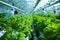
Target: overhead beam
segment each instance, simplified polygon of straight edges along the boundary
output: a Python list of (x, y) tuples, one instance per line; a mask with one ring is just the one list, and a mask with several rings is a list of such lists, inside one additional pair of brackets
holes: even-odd
[[(60, 3), (60, 0), (56, 1), (55, 3), (51, 4), (50, 5), (43, 8), (44, 9), (45, 9), (58, 3)], [(41, 6), (41, 8), (42, 8), (42, 7)]]
[(38, 5), (41, 0), (37, 0), (37, 1), (34, 7), (32, 8), (34, 9), (30, 11), (30, 13), (34, 13), (33, 12)]
[(60, 0), (56, 1), (55, 3), (48, 5), (50, 6), (45, 7), (45, 8), (49, 7), (58, 3), (60, 3)]
[(0, 3), (4, 4), (12, 8), (14, 8), (20, 11), (25, 12), (25, 11), (17, 7), (11, 5), (2, 1), (0, 1)]

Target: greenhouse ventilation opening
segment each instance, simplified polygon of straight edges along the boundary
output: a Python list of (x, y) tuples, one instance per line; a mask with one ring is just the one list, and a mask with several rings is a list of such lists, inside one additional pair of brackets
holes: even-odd
[(0, 40), (60, 40), (60, 0), (0, 0)]

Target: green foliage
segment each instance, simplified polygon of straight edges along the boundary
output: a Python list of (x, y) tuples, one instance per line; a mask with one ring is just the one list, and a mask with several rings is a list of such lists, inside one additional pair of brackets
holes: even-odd
[(60, 19), (60, 13), (58, 13), (57, 15), (56, 13), (56, 18), (59, 19)]
[[(23, 15), (22, 14), (18, 14), (16, 15), (15, 15), (6, 19), (6, 23), (7, 22), (5, 27), (4, 27), (6, 31), (7, 32), (3, 35), (4, 36), (0, 38), (2, 40), (23, 40), (24, 38), (25, 37), (30, 36), (31, 28), (32, 23), (32, 19), (33, 19), (31, 14), (27, 14)], [(3, 17), (3, 19), (4, 19), (4, 18)]]
[(3, 30), (6, 25), (6, 17), (5, 19), (6, 13), (0, 13), (0, 30)]
[[(58, 39), (59, 40), (60, 38), (60, 13), (56, 14), (53, 14), (49, 12), (47, 14), (43, 15), (41, 14), (43, 13), (38, 12), (40, 13), (34, 14), (19, 14), (6, 18), (5, 19), (5, 15), (1, 14), (3, 15), (0, 15), (0, 30), (1, 30), (5, 29), (6, 31), (6, 32), (0, 39), (1, 40), (24, 40), (25, 37), (30, 36), (31, 36), (31, 32), (34, 33), (36, 33), (36, 31), (41, 32), (42, 32), (43, 35), (41, 35), (43, 36), (39, 35), (38, 40), (57, 40)], [(30, 30), (34, 29), (33, 30), (33, 31)]]
[[(34, 22), (33, 22), (34, 23), (34, 32), (36, 32), (38, 30), (38, 31), (43, 33), (43, 36), (40, 35), (42, 37), (39, 37), (39, 39), (38, 40), (47, 40), (48, 39), (48, 40), (57, 40), (57, 39), (60, 39), (58, 38), (58, 35), (60, 36), (60, 31), (59, 28), (60, 28), (60, 19), (59, 19), (59, 16), (60, 16), (59, 12), (58, 14), (53, 14), (49, 12), (47, 14), (43, 15), (42, 17), (41, 14), (39, 15), (39, 14), (33, 14), (33, 20)], [(58, 32), (59, 31), (59, 32)]]
[(43, 16), (46, 17), (55, 18), (56, 14), (54, 14), (50, 12), (49, 12)]
[(43, 30), (46, 26), (44, 23), (45, 17), (41, 16), (38, 14), (33, 14), (33, 21), (35, 22), (33, 22), (35, 30), (38, 30), (43, 31)]
[(0, 13), (0, 18), (4, 18), (5, 17), (7, 13)]
[[(59, 29), (60, 27), (60, 25), (55, 23), (51, 23), (53, 24), (49, 24), (45, 29), (44, 27), (44, 36), (49, 40), (54, 40), (52, 39), (56, 40), (58, 36), (59, 35), (60, 37), (60, 32), (57, 32), (60, 31)], [(54, 38), (55, 36), (56, 38), (56, 39)]]

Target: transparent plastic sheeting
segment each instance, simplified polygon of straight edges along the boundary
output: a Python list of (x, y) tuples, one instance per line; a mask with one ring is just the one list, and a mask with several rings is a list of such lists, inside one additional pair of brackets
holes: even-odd
[[(7, 10), (7, 8), (5, 8), (5, 7), (8, 7), (8, 10), (14, 9), (15, 8), (16, 10), (19, 10), (21, 12), (25, 11), (25, 12), (29, 13), (33, 8), (37, 0), (0, 0), (1, 1), (7, 3), (3, 5), (1, 5), (2, 3), (0, 2), (0, 5), (1, 6), (0, 9), (2, 9), (2, 10)], [(9, 4), (10, 6), (7, 5), (6, 4)], [(14, 7), (11, 7), (11, 6), (14, 6)], [(3, 9), (4, 7), (5, 9)], [(23, 11), (21, 11), (22, 9)], [(21, 9), (21, 10), (18, 9)], [(5, 5), (5, 6), (4, 6)], [(10, 7), (11, 7), (11, 8)]]
[(2, 37), (6, 31), (5, 30), (1, 30), (3, 31), (0, 31), (0, 37)]
[[(0, 1), (2, 1), (10, 5), (10, 6), (7, 5), (2, 5), (2, 3), (0, 2), (0, 12), (3, 12), (4, 11), (4, 12), (7, 12), (8, 9), (9, 11), (12, 10), (12, 11), (17, 10), (19, 13), (30, 13), (32, 9), (33, 10), (35, 12), (35, 11), (38, 11), (39, 9), (45, 8), (46, 6), (48, 6), (48, 4), (52, 4), (55, 3), (56, 1), (59, 1), (59, 0), (40, 0), (39, 4), (37, 5), (37, 7), (35, 8), (35, 10), (33, 10), (36, 3), (37, 3), (37, 0), (0, 0)], [(11, 7), (14, 6), (14, 7)], [(3, 8), (5, 8), (3, 9)], [(2, 11), (2, 10), (4, 10)], [(13, 10), (12, 9), (13, 9)], [(23, 11), (22, 11), (23, 10)]]
[(39, 12), (43, 12), (44, 14), (48, 12), (50, 12), (54, 13), (55, 10), (57, 14), (59, 11), (60, 13), (60, 3), (58, 3), (56, 4), (46, 8), (45, 7), (43, 11), (43, 8), (39, 8), (39, 9), (35, 11), (35, 13)]
[[(55, 10), (57, 14), (59, 11), (60, 13), (60, 1), (58, 0), (53, 0), (55, 1), (51, 0), (46, 0), (49, 1), (45, 3), (47, 4), (42, 5), (42, 8), (39, 4), (41, 3), (37, 4), (39, 5), (35, 8), (37, 8), (34, 12), (34, 13), (41, 12), (45, 14), (45, 13), (50, 12), (54, 13)], [(39, 6), (39, 7), (38, 8), (38, 6)]]
[[(47, 7), (51, 5), (53, 6), (52, 4), (53, 4), (57, 1), (59, 0), (43, 0), (40, 2), (39, 3), (35, 10), (33, 11), (36, 11), (43, 8), (49, 8)], [(49, 4), (50, 4), (50, 5), (49, 5)]]

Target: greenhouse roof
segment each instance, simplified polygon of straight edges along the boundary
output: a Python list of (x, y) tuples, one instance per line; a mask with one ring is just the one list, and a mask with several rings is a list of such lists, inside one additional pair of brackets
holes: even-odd
[[(3, 4), (4, 5), (4, 8), (7, 7), (8, 7), (8, 9), (8, 10), (9, 10), (13, 9), (23, 13), (34, 13), (32, 12), (39, 10), (37, 9), (47, 8), (56, 4), (60, 2), (59, 0), (16, 0), (18, 1), (14, 0), (0, 0), (0, 5)], [(4, 10), (7, 10), (7, 9), (1, 9), (3, 8), (3, 5), (1, 8), (0, 6), (0, 9)]]

